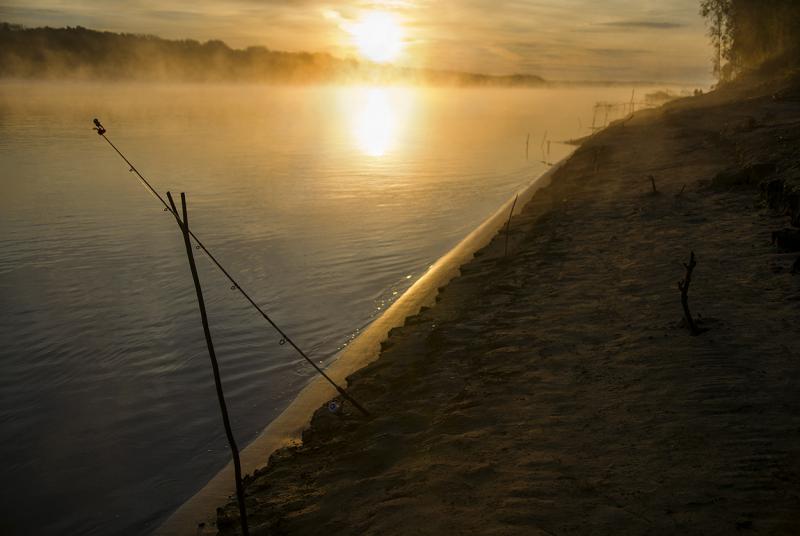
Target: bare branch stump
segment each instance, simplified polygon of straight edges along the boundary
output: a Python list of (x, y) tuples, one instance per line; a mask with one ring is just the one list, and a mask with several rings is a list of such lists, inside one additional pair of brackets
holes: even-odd
[(686, 272), (684, 279), (678, 282), (678, 287), (681, 293), (681, 301), (686, 321), (691, 335), (696, 336), (708, 330), (698, 327), (693, 318), (690, 311), (688, 301), (688, 293), (693, 272), (697, 264), (694, 252), (692, 251), (690, 256), (690, 260), (688, 264), (684, 263), (684, 265)]
[(659, 192), (656, 186), (655, 177), (652, 175), (648, 175), (648, 179), (650, 180), (652, 188), (652, 195), (657, 195), (660, 193)]

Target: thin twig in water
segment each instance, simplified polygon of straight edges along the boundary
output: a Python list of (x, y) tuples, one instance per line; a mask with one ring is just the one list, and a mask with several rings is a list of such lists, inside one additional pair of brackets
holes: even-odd
[(542, 156), (542, 163), (547, 164), (547, 157), (545, 151), (545, 145), (547, 141), (547, 139), (548, 131), (545, 131), (542, 140), (540, 144), (540, 149)]
[(526, 157), (526, 161), (530, 160), (529, 159), (529, 151), (530, 137), (530, 133), (527, 134), (526, 143), (526, 153), (525, 151)]

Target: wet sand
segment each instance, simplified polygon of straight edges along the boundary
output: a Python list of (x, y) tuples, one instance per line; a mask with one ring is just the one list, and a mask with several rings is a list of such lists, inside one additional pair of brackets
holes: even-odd
[[(246, 480), (251, 534), (345, 535), (442, 534), (795, 534), (800, 528), (800, 276), (790, 273), (798, 254), (781, 250), (772, 243), (772, 232), (789, 226), (787, 192), (800, 178), (800, 86), (785, 81), (746, 84), (638, 114), (591, 137), (512, 221), (507, 257), (502, 233), (461, 269), (461, 274), (438, 293), (436, 305), (407, 319), (405, 326), (393, 329), (378, 360), (349, 377), (349, 392), (374, 414), (367, 420), (346, 404), (339, 415), (320, 408), (300, 444), (275, 452), (268, 465)], [(688, 298), (692, 312), (706, 332), (692, 337), (686, 327), (677, 286), (692, 250), (698, 258)], [(221, 534), (237, 534), (236, 505), (230, 502), (217, 517)], [(782, 180), (781, 196), (762, 185)]]

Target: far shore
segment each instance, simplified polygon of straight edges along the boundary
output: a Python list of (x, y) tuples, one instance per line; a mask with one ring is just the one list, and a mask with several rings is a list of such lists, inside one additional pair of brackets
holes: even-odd
[(499, 89), (574, 86), (598, 86), (649, 87), (657, 86), (704, 87), (711, 81), (674, 82), (631, 80), (581, 80), (563, 81), (549, 80), (536, 74), (515, 72), (487, 73), (420, 67), (389, 63), (381, 63), (353, 57), (337, 57), (327, 53), (278, 51), (261, 46), (233, 49), (222, 41), (212, 40), (202, 43), (193, 39), (172, 40), (149, 35), (123, 34), (80, 27), (51, 28), (47, 27), (32, 28), (0, 20), (0, 80), (81, 81), (101, 81), (105, 83), (166, 83), (300, 85), (360, 85), (464, 88), (494, 88)]
[(534, 84), (517, 84), (419, 83), (400, 79), (379, 81), (363, 79), (319, 81), (313, 83), (289, 80), (252, 80), (246, 81), (204, 80), (193, 80), (162, 78), (121, 78), (101, 79), (83, 76), (61, 76), (57, 77), (37, 76), (0, 76), (0, 87), (42, 84), (55, 84), (78, 87), (88, 85), (159, 87), (180, 86), (215, 87), (287, 87), (291, 88), (362, 87), (371, 87), (384, 88), (403, 87), (419, 89), (455, 89), (526, 90), (568, 88), (640, 88), (673, 90), (675, 97), (684, 96), (680, 92), (688, 92), (692, 89), (707, 89), (709, 82), (651, 81), (644, 80), (624, 81), (603, 80), (593, 81), (550, 80)]

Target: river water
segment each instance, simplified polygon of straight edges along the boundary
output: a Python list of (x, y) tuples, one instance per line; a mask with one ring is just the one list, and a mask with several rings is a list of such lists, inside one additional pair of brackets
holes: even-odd
[[(516, 191), (569, 151), (560, 141), (588, 134), (596, 101), (628, 102), (631, 89), (598, 87), (527, 89), (310, 88), (96, 85), (10, 82), (0, 84), (0, 473), (0, 534), (147, 534), (224, 465), (229, 457), (182, 239), (174, 222), (91, 126), (92, 117), (100, 117), (113, 141), (159, 191), (187, 192), (191, 228), (295, 341), (323, 365), (448, 250)], [(311, 370), (197, 251), (200, 272), (235, 433), (242, 448), (283, 409), (311, 377)]]

